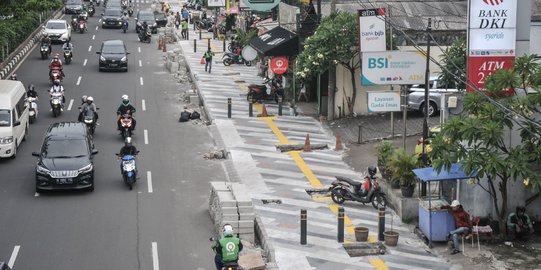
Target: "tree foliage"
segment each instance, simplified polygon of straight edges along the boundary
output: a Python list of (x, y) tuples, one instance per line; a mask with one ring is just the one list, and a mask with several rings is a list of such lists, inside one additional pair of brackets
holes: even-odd
[(465, 41), (462, 39), (458, 39), (450, 46), (445, 49), (443, 53), (440, 57), (443, 67), (444, 71), (440, 73), (439, 78), (442, 84), (450, 88), (454, 88), (462, 90), (466, 89), (466, 75), (464, 71), (466, 66), (466, 52)]
[[(488, 181), (488, 187), (483, 187), (478, 180), (478, 184), (491, 194), (493, 201), (501, 226), (505, 226), (505, 220), (507, 212), (507, 186), (510, 181), (521, 181), (533, 191), (538, 191), (541, 186), (541, 174), (538, 170), (541, 160), (541, 127), (537, 119), (541, 113), (541, 74), (540, 65), (534, 56), (526, 55), (516, 59), (514, 68), (509, 70), (503, 69), (497, 71), (492, 75), (488, 77), (485, 86), (487, 92), (475, 92), (467, 93), (464, 99), (464, 114), (451, 118), (443, 124), (442, 132), (438, 134), (432, 142), (432, 150), (430, 154), (434, 167), (440, 170), (449, 168), (452, 162), (458, 160), (464, 164), (464, 168), (467, 173), (478, 171), (478, 179), (485, 177)], [(531, 87), (536, 92), (525, 96), (515, 95), (502, 95), (502, 90), (525, 86)], [(510, 134), (518, 131), (520, 140), (519, 144), (510, 144), (509, 139)], [(495, 196), (498, 189), (501, 201)], [(449, 158), (451, 155), (457, 159)]]
[(355, 57), (358, 53), (358, 32), (357, 19), (355, 15), (347, 12), (337, 11), (322, 19), (321, 23), (313, 35), (306, 39), (303, 52), (298, 56), (296, 64), (296, 75), (304, 79), (314, 77), (327, 71), (330, 66), (340, 64), (350, 71), (352, 78), (353, 91), (352, 96), (348, 101), (349, 114), (353, 113), (353, 109), (356, 97), (355, 71), (360, 65), (360, 61), (354, 62)]

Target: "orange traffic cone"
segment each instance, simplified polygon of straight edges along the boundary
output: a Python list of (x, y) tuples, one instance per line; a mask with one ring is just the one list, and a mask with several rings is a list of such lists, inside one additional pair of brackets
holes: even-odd
[(341, 140), (341, 135), (338, 133), (336, 136), (336, 142), (335, 151), (339, 151), (343, 150), (343, 146)]
[(311, 149), (310, 143), (309, 134), (307, 133), (304, 146), (304, 152), (309, 152), (313, 151)]
[(265, 104), (262, 104), (262, 110), (261, 117), (267, 117), (269, 116), (267, 112)]

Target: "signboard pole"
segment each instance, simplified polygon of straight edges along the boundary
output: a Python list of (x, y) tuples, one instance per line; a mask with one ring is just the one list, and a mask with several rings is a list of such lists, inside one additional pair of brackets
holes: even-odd
[[(426, 141), (428, 137), (428, 124), (429, 112), (428, 114), (429, 106), (429, 90), (430, 86), (429, 83), (430, 71), (429, 67), (430, 61), (430, 53), (431, 39), (430, 35), (431, 31), (431, 18), (428, 18), (428, 24), (426, 32), (427, 32), (427, 46), (426, 61), (425, 84), (424, 102), (425, 108), (424, 114), (423, 129), (423, 133), (422, 154), (423, 162), (426, 166), (427, 162)], [(426, 184), (427, 183), (423, 182), (421, 188), (421, 196), (426, 196)]]

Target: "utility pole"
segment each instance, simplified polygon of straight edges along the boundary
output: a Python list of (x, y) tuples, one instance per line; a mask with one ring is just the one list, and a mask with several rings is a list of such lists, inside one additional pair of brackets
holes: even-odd
[[(330, 120), (329, 121), (334, 119), (334, 103), (336, 84), (336, 66), (335, 64), (331, 64), (328, 71), (329, 73), (328, 89), (327, 108), (327, 120)], [(331, 0), (330, 9), (331, 7), (331, 13), (334, 13), (336, 10), (336, 0)]]
[[(426, 151), (426, 141), (428, 137), (428, 121), (429, 117), (428, 113), (429, 105), (430, 71), (429, 65), (430, 63), (430, 53), (431, 39), (430, 34), (432, 29), (431, 26), (431, 22), (432, 22), (431, 18), (428, 18), (428, 23), (426, 31), (427, 35), (427, 45), (426, 60), (425, 81), (424, 106), (425, 104), (423, 127), (423, 133), (422, 154), (422, 158), (424, 165), (428, 164), (428, 159)], [(422, 182), (421, 189), (421, 193), (420, 191), (421, 196), (426, 196), (426, 182)]]

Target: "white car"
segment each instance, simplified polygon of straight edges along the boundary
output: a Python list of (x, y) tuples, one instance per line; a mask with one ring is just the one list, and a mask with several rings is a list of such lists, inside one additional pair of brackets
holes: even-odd
[(52, 42), (59, 42), (64, 43), (71, 40), (71, 26), (65, 21), (67, 20), (49, 20), (45, 26), (44, 27), (44, 34), (46, 34), (50, 37)]
[[(445, 85), (441, 85), (437, 77), (430, 77), (429, 82), (429, 101), (428, 116), (432, 116), (436, 115), (441, 108), (441, 98), (442, 94), (455, 94), (463, 92), (457, 89), (449, 88), (448, 89)], [(424, 83), (419, 85), (414, 85), (409, 89), (407, 98), (408, 102), (408, 109), (412, 110), (419, 111), (424, 114), (425, 108), (425, 102), (424, 95), (425, 87)]]

